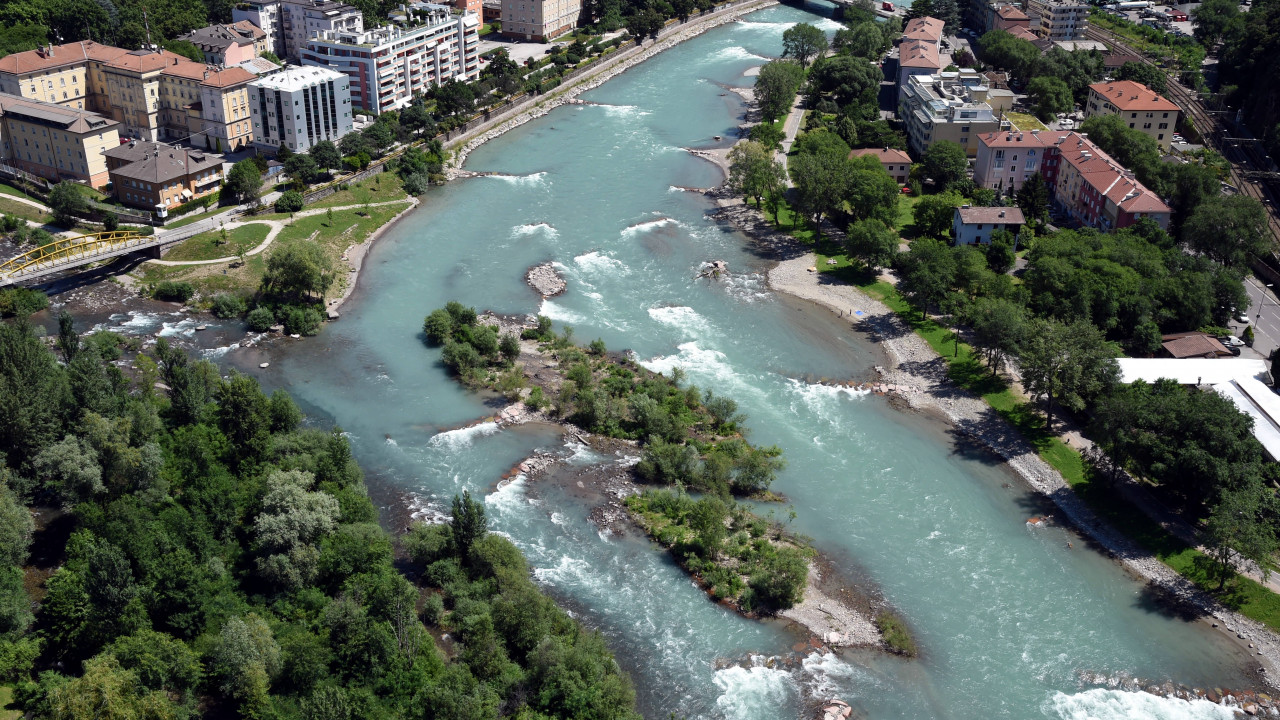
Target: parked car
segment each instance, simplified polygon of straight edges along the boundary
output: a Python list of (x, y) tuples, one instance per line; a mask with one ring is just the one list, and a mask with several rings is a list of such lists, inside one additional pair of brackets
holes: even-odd
[(1238, 311), (1235, 316), (1235, 320), (1240, 323), (1245, 325), (1249, 324), (1250, 320), (1247, 311)]
[(1245, 345), (1244, 341), (1240, 338), (1232, 335), (1228, 335), (1220, 338), (1219, 339), (1221, 343), (1228, 347), (1240, 347)]

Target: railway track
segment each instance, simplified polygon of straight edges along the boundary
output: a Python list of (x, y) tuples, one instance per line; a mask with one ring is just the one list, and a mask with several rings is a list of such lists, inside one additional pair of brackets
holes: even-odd
[[(1167, 84), (1172, 100), (1189, 114), (1204, 143), (1224, 156), (1229, 162), (1231, 183), (1243, 194), (1256, 199), (1263, 204), (1268, 216), (1268, 224), (1274, 243), (1280, 245), (1280, 211), (1273, 200), (1273, 181), (1257, 181), (1247, 178), (1245, 173), (1270, 170), (1268, 159), (1255, 142), (1232, 142), (1232, 128), (1214, 112), (1207, 109), (1197, 94), (1184, 86), (1171, 75)], [(1109, 46), (1122, 48), (1142, 62), (1165, 71), (1162, 67), (1125, 43), (1123, 39), (1108, 31), (1091, 26), (1086, 33), (1089, 39), (1105, 43)]]

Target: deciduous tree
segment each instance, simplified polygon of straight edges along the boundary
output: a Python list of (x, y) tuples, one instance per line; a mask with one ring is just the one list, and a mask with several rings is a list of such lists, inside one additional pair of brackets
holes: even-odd
[(807, 67), (812, 60), (825, 54), (828, 48), (828, 40), (825, 33), (815, 26), (807, 23), (799, 23), (784, 31), (783, 37), (783, 56), (796, 59), (802, 67)]
[(1067, 324), (1054, 320), (1037, 320), (1029, 326), (1026, 338), (1018, 350), (1019, 366), (1024, 387), (1033, 398), (1045, 398), (1046, 425), (1052, 429), (1054, 408), (1060, 406), (1075, 412), (1082, 410), (1091, 401), (1107, 392), (1119, 381), (1119, 371), (1115, 358), (1118, 353), (1097, 328), (1084, 320)]

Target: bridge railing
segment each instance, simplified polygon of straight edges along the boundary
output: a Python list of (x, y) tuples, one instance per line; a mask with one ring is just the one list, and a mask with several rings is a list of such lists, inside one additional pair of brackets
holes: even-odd
[(116, 254), (120, 251), (159, 243), (160, 239), (151, 235), (144, 235), (132, 230), (116, 230), (77, 236), (59, 238), (48, 244), (38, 247), (0, 263), (0, 284), (6, 284), (38, 273), (72, 267), (92, 261), (97, 257)]

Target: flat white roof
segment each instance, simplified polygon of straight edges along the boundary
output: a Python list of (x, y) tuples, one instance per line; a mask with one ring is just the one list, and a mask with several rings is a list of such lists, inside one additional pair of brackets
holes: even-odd
[(281, 71), (263, 76), (251, 82), (250, 86), (290, 92), (333, 80), (345, 80), (348, 76), (334, 70), (317, 66), (291, 66)]
[(1232, 401), (1240, 411), (1253, 419), (1253, 435), (1263, 446), (1272, 459), (1280, 459), (1280, 397), (1272, 389), (1256, 379), (1244, 378), (1214, 385), (1214, 390)]
[(1267, 362), (1259, 359), (1225, 358), (1212, 359), (1190, 358), (1184, 359), (1162, 358), (1117, 358), (1121, 374), (1121, 382), (1130, 383), (1140, 379), (1152, 383), (1159, 379), (1168, 378), (1184, 385), (1194, 385), (1199, 384), (1216, 385), (1240, 379), (1259, 379), (1267, 376)]

